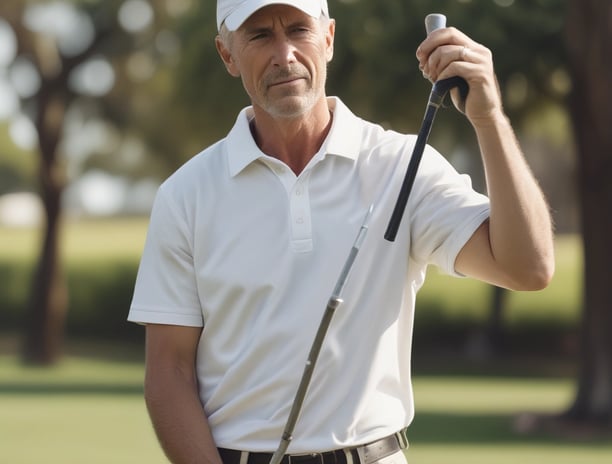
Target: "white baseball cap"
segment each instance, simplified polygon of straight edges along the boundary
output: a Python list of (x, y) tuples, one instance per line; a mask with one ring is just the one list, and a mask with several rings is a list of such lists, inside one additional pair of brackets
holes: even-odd
[(327, 0), (285, 0), (281, 1), (269, 0), (217, 0), (217, 25), (219, 30), (224, 22), (228, 30), (234, 31), (240, 27), (245, 20), (258, 10), (268, 5), (279, 4), (288, 5), (299, 9), (311, 16), (316, 18), (320, 17), (322, 13), (329, 17)]

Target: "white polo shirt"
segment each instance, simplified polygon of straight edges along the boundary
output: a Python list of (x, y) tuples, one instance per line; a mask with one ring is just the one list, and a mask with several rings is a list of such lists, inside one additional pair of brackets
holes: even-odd
[(129, 321), (204, 327), (198, 348), (197, 372), (200, 394), (217, 446), (250, 451), (274, 451), (278, 445), (319, 322), (369, 205), (374, 204), (369, 230), (343, 293), (344, 303), (337, 310), (324, 343), (289, 451), (295, 453), (327, 450), (366, 443), (394, 433), (410, 424), (414, 413), (410, 365), (415, 295), (423, 283), (427, 265), (434, 264), (452, 275), (456, 254), (488, 215), (488, 199), (472, 190), (468, 176), (459, 175), (439, 153), (427, 146), (396, 242), (387, 242), (383, 237), (416, 137), (392, 132), (354, 116), (339, 99), (329, 98), (334, 123), (320, 151), (297, 178), (285, 164), (260, 152), (249, 130), (252, 109), (244, 108), (227, 137), (191, 159), (159, 187), (129, 315)]

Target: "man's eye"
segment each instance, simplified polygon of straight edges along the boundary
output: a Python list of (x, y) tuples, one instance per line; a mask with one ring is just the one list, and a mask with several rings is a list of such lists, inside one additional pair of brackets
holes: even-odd
[(260, 40), (266, 38), (267, 36), (267, 34), (263, 32), (262, 33), (252, 34), (249, 40), (254, 41)]

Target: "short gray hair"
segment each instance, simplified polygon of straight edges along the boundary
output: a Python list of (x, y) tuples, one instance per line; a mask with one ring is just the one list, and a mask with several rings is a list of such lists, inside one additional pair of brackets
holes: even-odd
[(225, 24), (223, 22), (219, 30), (218, 35), (220, 38), (225, 47), (229, 49), (231, 46), (232, 41), (233, 37), (233, 32), (229, 30)]

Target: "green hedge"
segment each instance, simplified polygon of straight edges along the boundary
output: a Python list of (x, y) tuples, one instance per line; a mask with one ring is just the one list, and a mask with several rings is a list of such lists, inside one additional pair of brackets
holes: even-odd
[[(141, 341), (144, 332), (141, 326), (126, 321), (133, 290), (138, 263), (138, 259), (111, 256), (106, 258), (99, 257), (68, 261), (65, 269), (69, 295), (69, 306), (66, 324), (66, 334), (70, 337), (82, 337), (124, 341)], [(465, 348), (469, 341), (474, 342), (483, 336), (487, 326), (489, 297), (491, 288), (475, 281), (442, 278), (433, 274), (418, 299), (414, 340), (415, 348), (427, 351)], [(531, 308), (533, 318), (505, 323), (506, 335), (504, 344), (511, 352), (562, 351), (564, 346), (575, 337), (577, 324), (561, 310), (551, 311), (548, 306), (557, 304), (557, 300), (548, 298)], [(21, 260), (8, 260), (0, 263), (0, 331), (18, 331), (24, 326), (25, 310), (29, 295), (32, 275), (32, 265)], [(516, 308), (509, 307), (507, 313), (517, 312)], [(518, 306), (511, 300), (509, 306)], [(525, 295), (515, 294), (520, 299)]]
[(13, 329), (21, 324), (23, 316), (23, 309), (29, 293), (29, 283), (31, 279), (32, 269), (31, 264), (4, 262), (0, 262), (0, 326), (4, 329)]
[[(138, 263), (128, 260), (115, 260), (101, 261), (97, 260), (68, 265), (65, 272), (69, 298), (69, 305), (66, 323), (66, 335), (71, 336), (82, 336), (109, 339), (132, 340), (142, 337), (142, 328), (126, 321), (133, 290)], [(30, 293), (33, 268), (31, 264), (15, 262), (9, 263), (0, 263), (0, 291), (2, 306), (0, 313), (0, 327), (8, 331), (18, 331), (24, 326), (26, 308)]]

